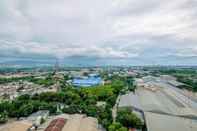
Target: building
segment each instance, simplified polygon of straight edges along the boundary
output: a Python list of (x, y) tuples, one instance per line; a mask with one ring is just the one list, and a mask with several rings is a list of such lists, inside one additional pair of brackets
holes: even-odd
[(103, 81), (101, 77), (97, 75), (90, 75), (87, 77), (77, 77), (72, 80), (72, 85), (76, 86), (77, 87), (87, 87), (94, 86), (98, 85), (103, 84)]
[(0, 131), (25, 131), (29, 130), (32, 126), (32, 123), (31, 123), (27, 121), (14, 121), (16, 122), (11, 122), (7, 124), (5, 124), (2, 128), (1, 126)]
[(85, 116), (87, 115), (76, 114), (72, 115), (62, 114), (59, 116), (58, 116), (51, 120), (51, 121), (45, 129), (44, 131), (100, 131), (98, 126), (98, 122), (96, 118), (90, 117)]
[(52, 120), (50, 124), (48, 126), (44, 131), (62, 131), (62, 129), (64, 126), (66, 122), (67, 121), (63, 118), (58, 118), (53, 120)]
[(153, 113), (149, 112), (145, 112), (147, 128), (148, 131), (196, 131), (197, 129), (197, 120), (183, 118), (181, 117), (172, 116), (168, 115)]
[(68, 120), (66, 124), (63, 128), (62, 131), (98, 131), (98, 122), (96, 118), (91, 117), (87, 117), (83, 115), (75, 114), (76, 115), (72, 115), (69, 120)]
[[(149, 76), (148, 79), (141, 81), (141, 79), (137, 81), (136, 82), (138, 86), (134, 93), (132, 93), (126, 94), (120, 97), (120, 99), (119, 108), (124, 107), (131, 107), (138, 116), (144, 116), (141, 118), (143, 118), (147, 128), (147, 131), (196, 131), (197, 129), (197, 103), (191, 99), (182, 94), (180, 90), (168, 83), (169, 79), (168, 81), (157, 80), (150, 78)], [(157, 90), (152, 90), (152, 89), (156, 89)]]

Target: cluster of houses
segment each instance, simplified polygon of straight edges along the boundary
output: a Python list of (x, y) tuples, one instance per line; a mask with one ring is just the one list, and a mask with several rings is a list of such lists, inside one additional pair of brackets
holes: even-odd
[(24, 81), (20, 81), (18, 82), (13, 82), (4, 84), (0, 84), (0, 98), (3, 99), (7, 99), (12, 100), (21, 95), (28, 94), (32, 95), (37, 94), (39, 94), (45, 92), (56, 92), (57, 90), (58, 89), (54, 86), (50, 86), (49, 88), (43, 88), (43, 86), (35, 84), (30, 82)]

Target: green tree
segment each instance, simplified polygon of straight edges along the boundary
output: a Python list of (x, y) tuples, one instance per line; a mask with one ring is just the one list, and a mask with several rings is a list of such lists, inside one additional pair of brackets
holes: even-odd
[(86, 114), (89, 116), (96, 117), (97, 115), (97, 107), (94, 105), (88, 105), (85, 110)]
[(78, 113), (80, 113), (80, 106), (76, 105), (72, 104), (74, 105), (69, 105), (69, 106), (64, 108), (63, 111), (65, 113), (73, 114)]
[(19, 96), (17, 99), (21, 101), (25, 101), (30, 100), (30, 95), (26, 94)]
[(30, 102), (29, 104), (26, 104), (20, 107), (18, 111), (18, 114), (21, 116), (19, 117), (24, 116), (25, 116), (25, 117), (29, 115), (33, 112), (33, 106)]
[(127, 131), (129, 130), (125, 127), (123, 127), (121, 123), (117, 122), (114, 123), (113, 123), (108, 127), (108, 131)]
[(2, 123), (6, 123), (8, 119), (8, 117), (7, 113), (3, 112), (1, 112), (0, 115), (0, 125)]
[(126, 108), (127, 109), (122, 109), (118, 111), (117, 116), (117, 121), (121, 123), (123, 126), (127, 127), (131, 127), (135, 128), (140, 129), (143, 127), (143, 124), (141, 120), (133, 113), (132, 112), (132, 111)]

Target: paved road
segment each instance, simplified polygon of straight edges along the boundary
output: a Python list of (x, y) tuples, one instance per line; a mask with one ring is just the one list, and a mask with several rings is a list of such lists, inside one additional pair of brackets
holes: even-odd
[(113, 108), (112, 111), (113, 122), (117, 121), (116, 120), (117, 112), (118, 105), (120, 100), (120, 94), (117, 98), (116, 103)]

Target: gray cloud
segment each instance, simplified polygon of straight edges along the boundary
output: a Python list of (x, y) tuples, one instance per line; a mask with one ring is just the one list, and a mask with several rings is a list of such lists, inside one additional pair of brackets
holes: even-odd
[[(11, 56), (20, 57), (25, 55), (31, 58), (31, 56), (50, 57), (57, 57), (62, 59), (66, 59), (70, 57), (88, 57), (100, 59), (111, 59), (115, 60), (126, 59), (128, 63), (135, 59), (143, 61), (138, 63), (146, 62), (151, 59), (162, 62), (163, 58), (167, 59), (171, 56), (177, 57), (177, 59), (194, 57), (193, 60), (195, 60), (197, 55), (197, 16), (197, 1), (193, 0), (167, 0), (163, 1), (153, 0), (148, 1), (144, 0), (140, 1), (122, 0), (101, 0), (97, 1), (91, 0), (71, 0), (73, 1), (65, 0), (44, 0), (40, 1), (30, 0), (0, 0), (0, 56)], [(180, 59), (178, 63), (182, 63)]]

